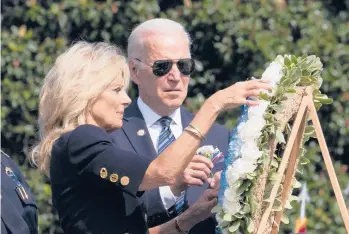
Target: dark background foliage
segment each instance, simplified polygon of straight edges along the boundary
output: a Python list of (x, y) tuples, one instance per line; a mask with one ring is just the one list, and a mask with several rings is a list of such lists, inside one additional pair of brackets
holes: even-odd
[[(40, 212), (39, 223), (41, 233), (61, 233), (51, 199), (51, 192), (48, 179), (28, 164), (27, 154), (32, 144), (37, 138), (37, 120), (38, 98), (41, 81), (54, 62), (56, 56), (77, 40), (95, 41), (107, 41), (126, 48), (127, 38), (133, 27), (145, 20), (156, 17), (164, 17), (173, 19), (183, 24), (193, 39), (192, 52), (197, 64), (197, 69), (190, 83), (190, 91), (185, 105), (195, 112), (206, 97), (225, 86), (252, 76), (259, 77), (269, 63), (279, 54), (316, 54), (324, 64), (322, 91), (334, 99), (334, 103), (321, 109), (319, 115), (327, 142), (337, 173), (340, 184), (343, 189), (348, 185), (349, 145), (349, 9), (349, 0), (329, 0), (325, 1), (305, 0), (257, 0), (253, 1), (241, 0), (144, 0), (120, 1), (64, 0), (60, 1), (48, 0), (8, 0), (1, 2), (2, 24), (1, 34), (2, 40), (1, 63), (1, 148), (20, 164), (35, 193)], [(298, 177), (302, 181), (307, 181), (312, 201), (307, 205), (308, 233), (345, 233), (344, 226), (322, 160), (317, 143), (314, 139), (307, 146), (310, 163), (304, 167)], [(232, 129), (240, 113), (238, 109), (219, 117), (219, 122)], [(280, 233), (288, 233), (292, 231), (299, 209), (298, 204), (294, 202), (294, 208), (290, 213), (290, 224), (282, 226)], [(137, 90), (133, 87), (130, 91), (131, 96), (135, 97)]]

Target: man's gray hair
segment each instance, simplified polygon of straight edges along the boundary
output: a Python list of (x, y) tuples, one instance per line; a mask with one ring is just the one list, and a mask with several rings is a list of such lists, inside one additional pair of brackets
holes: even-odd
[(147, 36), (158, 34), (165, 34), (182, 33), (184, 38), (188, 39), (188, 44), (190, 47), (191, 41), (190, 36), (183, 26), (179, 23), (169, 19), (161, 18), (154, 18), (156, 19), (151, 19), (144, 22), (139, 25), (135, 28), (133, 30), (130, 35), (128, 39), (128, 46), (127, 51), (129, 59), (140, 57), (140, 53), (142, 53), (144, 48), (143, 47), (144, 41)]

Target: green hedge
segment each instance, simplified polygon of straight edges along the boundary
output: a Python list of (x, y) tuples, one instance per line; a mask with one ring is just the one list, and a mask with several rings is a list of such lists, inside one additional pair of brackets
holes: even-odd
[[(348, 181), (348, 172), (347, 168), (349, 147), (349, 58), (349, 18), (347, 5), (337, 5), (329, 1), (324, 4), (319, 1), (250, 1), (233, 0), (173, 1), (140, 0), (128, 1), (95, 1), (85, 0), (73, 1), (67, 0), (57, 1), (13, 0), (2, 3), (2, 30), (1, 73), (2, 87), (1, 126), (2, 148), (16, 159), (21, 164), (37, 197), (40, 213), (40, 233), (60, 233), (57, 218), (50, 199), (51, 191), (47, 179), (29, 166), (25, 156), (37, 135), (36, 123), (40, 82), (58, 54), (65, 50), (75, 40), (98, 41), (108, 41), (126, 48), (127, 38), (133, 26), (147, 19), (157, 17), (166, 17), (181, 22), (193, 37), (193, 56), (198, 65), (196, 73), (190, 83), (191, 88), (185, 105), (194, 112), (207, 96), (223, 87), (251, 76), (259, 77), (268, 64), (278, 54), (314, 54), (320, 57), (324, 65), (322, 91), (334, 99), (334, 104), (322, 108), (319, 114), (330, 151), (333, 158), (340, 184), (344, 189)], [(316, 142), (312, 141), (308, 147), (308, 156), (311, 162), (304, 169), (301, 178), (308, 181), (312, 201), (307, 208), (309, 233), (345, 233), (343, 225)], [(233, 127), (240, 112), (237, 110), (220, 117), (219, 121), (229, 127)], [(298, 206), (290, 215), (291, 224), (282, 226), (281, 234), (292, 231)], [(137, 90), (131, 89), (131, 96), (135, 97)]]

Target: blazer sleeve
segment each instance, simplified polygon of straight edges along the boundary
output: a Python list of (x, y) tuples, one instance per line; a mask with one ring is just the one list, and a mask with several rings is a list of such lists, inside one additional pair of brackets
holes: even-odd
[(136, 196), (136, 194), (144, 176), (145, 172), (152, 160), (147, 157), (139, 155), (133, 152), (124, 150), (117, 147), (112, 141), (106, 131), (96, 126), (90, 125), (82, 125), (75, 129), (70, 136), (68, 140), (67, 147), (68, 160), (74, 166), (77, 171), (78, 176), (88, 177), (99, 184), (110, 183), (123, 189)]

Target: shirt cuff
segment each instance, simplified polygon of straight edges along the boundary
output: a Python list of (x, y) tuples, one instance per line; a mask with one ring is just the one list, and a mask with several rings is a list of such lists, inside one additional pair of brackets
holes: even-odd
[(174, 205), (176, 201), (180, 196), (178, 196), (178, 197), (173, 194), (170, 188), (170, 186), (161, 186), (163, 187), (159, 187), (159, 191), (162, 202), (164, 206), (167, 210)]

